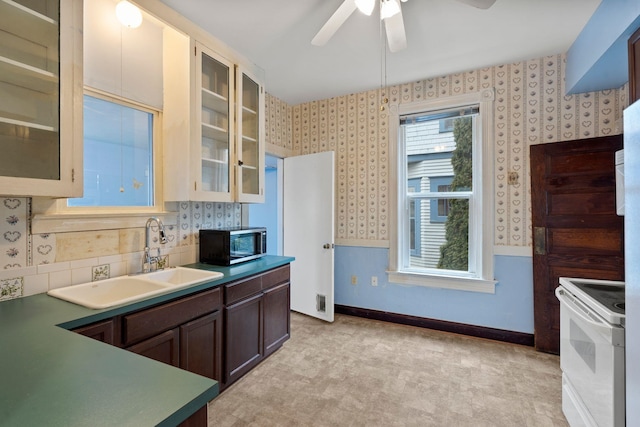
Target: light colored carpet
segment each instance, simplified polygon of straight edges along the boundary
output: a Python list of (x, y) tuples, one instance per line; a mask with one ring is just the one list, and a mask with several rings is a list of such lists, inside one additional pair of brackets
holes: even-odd
[(279, 350), (209, 404), (209, 426), (474, 426), (568, 426), (561, 410), (561, 373), (557, 356), (536, 352), (533, 348), (337, 314), (333, 324), (291, 312), (291, 339)]

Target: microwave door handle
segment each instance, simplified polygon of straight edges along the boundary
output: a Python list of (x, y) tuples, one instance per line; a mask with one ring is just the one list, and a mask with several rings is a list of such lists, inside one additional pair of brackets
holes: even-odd
[[(555, 291), (556, 296), (560, 302), (574, 314), (581, 319), (596, 328), (600, 330), (607, 336), (611, 335), (612, 327), (607, 323), (599, 319), (597, 314), (593, 313), (585, 306), (570, 295), (564, 290), (559, 287)], [(588, 312), (591, 316), (587, 315)]]

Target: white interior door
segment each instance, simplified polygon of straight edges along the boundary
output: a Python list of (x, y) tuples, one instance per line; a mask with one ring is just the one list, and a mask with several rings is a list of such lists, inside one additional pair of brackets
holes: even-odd
[(291, 266), (291, 309), (298, 312), (331, 322), (334, 317), (334, 152), (324, 152), (315, 154), (284, 158), (284, 194), (283, 198), (284, 234), (284, 255), (296, 257)]

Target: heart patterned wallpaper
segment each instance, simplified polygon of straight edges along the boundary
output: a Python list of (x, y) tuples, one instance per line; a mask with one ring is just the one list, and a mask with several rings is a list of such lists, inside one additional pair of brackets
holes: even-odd
[[(622, 111), (628, 105), (626, 85), (619, 89), (565, 96), (564, 92), (565, 56), (557, 55), (516, 63), (486, 68), (389, 87), (386, 91), (391, 104), (439, 98), (491, 88), (495, 90), (493, 143), (495, 150), (494, 168), (495, 224), (494, 241), (496, 245), (531, 247), (531, 231), (528, 147), (533, 144), (548, 143), (622, 133)], [(304, 154), (332, 150), (336, 151), (336, 243), (366, 246), (389, 246), (389, 156), (387, 111), (380, 111), (381, 89), (292, 106), (268, 94), (266, 100), (266, 138), (268, 145), (297, 154)], [(30, 235), (30, 198), (0, 198), (0, 270), (10, 270), (76, 259), (82, 255), (62, 254), (58, 247), (64, 249), (69, 243), (69, 236), (50, 234)], [(197, 242), (197, 231), (203, 227), (240, 224), (240, 204), (229, 203), (180, 202), (178, 206), (176, 224), (168, 231), (173, 240), (170, 247), (193, 247)], [(514, 171), (520, 177), (515, 185), (507, 185), (507, 174)], [(127, 241), (127, 232), (120, 230), (120, 241)], [(130, 249), (121, 243), (120, 254), (138, 248)]]
[[(494, 163), (495, 221), (494, 244), (508, 246), (531, 246), (531, 224), (529, 164), (529, 145), (548, 143), (622, 133), (622, 111), (628, 105), (626, 85), (619, 89), (565, 96), (564, 78), (566, 63), (565, 55), (556, 55), (522, 62), (486, 68), (389, 87), (386, 92), (391, 105), (475, 92), (490, 88), (495, 89), (493, 142), (495, 155)], [(389, 238), (389, 181), (388, 110), (380, 111), (381, 89), (291, 106), (292, 142), (290, 148), (296, 153), (305, 154), (331, 150), (336, 151), (336, 242), (366, 246), (386, 246)], [(284, 134), (282, 104), (270, 98), (268, 105), (268, 132)], [(507, 175), (515, 172), (519, 176), (516, 184), (507, 185)], [(278, 142), (285, 140), (279, 136), (274, 139)]]

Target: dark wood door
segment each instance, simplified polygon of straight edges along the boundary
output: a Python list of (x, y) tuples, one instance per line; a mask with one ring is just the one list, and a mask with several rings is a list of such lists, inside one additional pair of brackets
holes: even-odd
[(532, 200), (534, 305), (535, 348), (541, 351), (559, 354), (559, 304), (553, 293), (561, 276), (613, 280), (624, 280), (624, 250), (623, 217), (617, 216), (615, 201), (615, 151), (622, 149), (622, 135), (532, 146), (530, 151)]
[(640, 28), (628, 39), (628, 50), (629, 72), (629, 106), (639, 99), (640, 99)]
[(127, 350), (173, 366), (179, 367), (179, 331), (177, 328), (165, 332), (134, 345), (126, 348)]
[(222, 377), (221, 355), (222, 349), (222, 324), (220, 310), (209, 314), (180, 326), (180, 367), (186, 370), (222, 382)]
[(266, 357), (280, 347), (290, 336), (290, 285), (288, 282), (264, 291), (264, 352)]
[(229, 385), (247, 372), (263, 358), (263, 295), (260, 293), (254, 296), (225, 308), (225, 320), (224, 324), (225, 332), (225, 385)]

